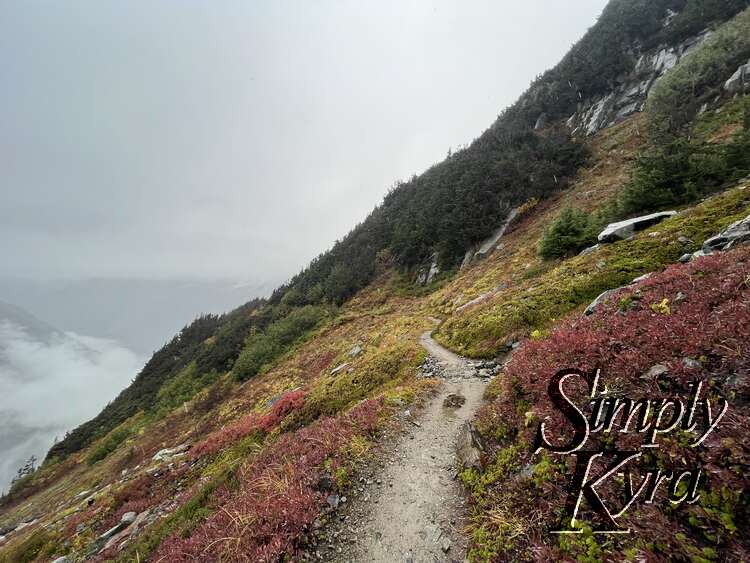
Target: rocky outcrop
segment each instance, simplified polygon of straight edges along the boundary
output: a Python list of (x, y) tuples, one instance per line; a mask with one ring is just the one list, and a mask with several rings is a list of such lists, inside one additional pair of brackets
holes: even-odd
[(679, 261), (683, 263), (689, 262), (697, 258), (710, 255), (716, 252), (729, 250), (740, 245), (750, 244), (750, 215), (743, 219), (735, 222), (730, 225), (718, 234), (704, 241), (701, 249), (693, 253), (689, 253), (682, 256)]
[(457, 457), (463, 469), (473, 468), (481, 470), (482, 466), (482, 454), (484, 451), (484, 447), (482, 439), (478, 432), (470, 422), (466, 422), (462, 427), (459, 434), (457, 444)]
[(711, 34), (707, 30), (700, 34), (688, 39), (676, 46), (666, 47), (640, 55), (632, 73), (621, 82), (614, 90), (603, 96), (582, 102), (575, 113), (568, 119), (567, 124), (574, 134), (593, 135), (602, 129), (620, 122), (631, 115), (642, 110), (649, 94), (654, 85), (666, 72), (672, 68), (686, 55), (697, 47)]
[(744, 92), (750, 89), (750, 60), (745, 64), (740, 66), (732, 76), (728, 79), (724, 85), (724, 89), (729, 93), (734, 94)]
[(614, 242), (618, 240), (623, 240), (628, 238), (636, 232), (650, 227), (670, 217), (677, 215), (675, 211), (666, 211), (633, 218), (610, 224), (598, 235), (599, 242), (604, 243)]
[(182, 444), (172, 448), (166, 448), (161, 450), (154, 455), (152, 459), (157, 462), (168, 461), (176, 457), (179, 457), (186, 454), (184, 453), (190, 448), (190, 444)]
[(627, 287), (632, 286), (651, 277), (652, 273), (648, 273), (643, 275), (639, 276), (632, 280), (629, 284), (612, 289), (603, 292), (585, 309), (584, 314), (588, 316), (592, 314), (614, 294)]
[(461, 269), (476, 261), (483, 260), (498, 248), (498, 244), (510, 224), (516, 216), (518, 212), (518, 208), (512, 208), (500, 227), (475, 250), (471, 249), (467, 252), (461, 265)]
[(431, 261), (429, 267), (424, 267), (420, 269), (417, 276), (416, 283), (419, 285), (427, 285), (431, 283), (436, 275), (440, 272), (440, 269), (437, 262), (437, 256), (436, 254), (432, 256)]
[(733, 223), (717, 235), (710, 238), (705, 241), (702, 247), (703, 252), (707, 253), (716, 251), (727, 250), (739, 245), (750, 243), (750, 215), (743, 219)]

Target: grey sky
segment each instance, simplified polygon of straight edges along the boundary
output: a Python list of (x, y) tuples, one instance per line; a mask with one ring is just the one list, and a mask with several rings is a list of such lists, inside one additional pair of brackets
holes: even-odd
[(39, 2), (0, 0), (0, 275), (44, 278), (108, 276), (279, 279), (294, 273), (367, 215), (392, 183), (443, 159), (448, 148), (470, 142), (545, 69), (553, 65), (596, 19), (606, 0), (372, 1), (104, 2), (100, 1)]

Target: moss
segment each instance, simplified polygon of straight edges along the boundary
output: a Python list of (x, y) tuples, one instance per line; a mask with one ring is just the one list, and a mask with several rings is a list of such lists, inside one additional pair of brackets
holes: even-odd
[(20, 543), (7, 549), (0, 554), (0, 562), (5, 563), (28, 563), (39, 559), (50, 560), (57, 552), (57, 537), (48, 531), (42, 528), (38, 528)]
[(283, 425), (285, 429), (296, 428), (307, 424), (322, 415), (333, 415), (342, 411), (388, 383), (400, 379), (408, 374), (413, 374), (424, 359), (425, 353), (415, 347), (413, 343), (399, 342), (371, 354), (357, 366), (352, 366), (351, 370), (343, 369), (335, 374), (321, 377), (307, 396), (303, 407), (288, 418)]

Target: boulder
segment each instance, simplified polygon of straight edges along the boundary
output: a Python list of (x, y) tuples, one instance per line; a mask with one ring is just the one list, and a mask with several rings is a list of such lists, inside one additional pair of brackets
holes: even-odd
[(172, 458), (184, 455), (189, 448), (189, 444), (182, 444), (172, 448), (166, 448), (159, 451), (152, 457), (153, 461), (164, 461), (172, 459)]
[(750, 243), (750, 214), (747, 217), (732, 224), (718, 234), (706, 240), (701, 249), (705, 254), (709, 254), (715, 251), (728, 250), (738, 245)]
[(457, 456), (460, 463), (463, 468), (471, 468), (482, 469), (482, 464), (481, 460), (484, 449), (482, 438), (470, 422), (466, 422), (462, 427), (460, 431), (457, 443)]
[(578, 254), (582, 256), (590, 254), (601, 248), (602, 244), (596, 244), (595, 245), (585, 248)]
[(464, 404), (466, 400), (464, 396), (452, 393), (448, 395), (445, 399), (443, 403), (444, 406), (450, 408), (460, 408)]
[(137, 517), (137, 513), (135, 512), (127, 512), (122, 516), (121, 521), (122, 523), (129, 524), (133, 523), (136, 519)]
[(356, 344), (349, 352), (349, 356), (353, 358), (357, 356), (362, 353), (363, 349), (362, 348), (359, 344)]
[(724, 83), (724, 89), (728, 92), (733, 94), (740, 93), (750, 88), (750, 60), (745, 64), (741, 65), (729, 79)]
[(633, 218), (618, 222), (609, 224), (598, 236), (599, 243), (608, 243), (626, 239), (633, 235), (635, 232), (643, 230), (677, 214), (677, 211), (666, 211)]
[(618, 288), (607, 290), (602, 293), (585, 309), (584, 314), (588, 316), (594, 313), (602, 303), (603, 303), (613, 294), (622, 288)]
[(646, 373), (641, 376), (641, 379), (648, 380), (653, 380), (667, 373), (668, 373), (668, 369), (665, 365), (661, 364), (654, 364)]

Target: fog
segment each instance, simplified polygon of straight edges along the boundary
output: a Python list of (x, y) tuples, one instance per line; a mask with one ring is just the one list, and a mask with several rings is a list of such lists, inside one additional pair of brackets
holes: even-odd
[(106, 403), (130, 382), (142, 365), (142, 360), (131, 351), (110, 340), (79, 335), (69, 332), (38, 333), (6, 320), (0, 320), (0, 453), (0, 491), (6, 490), (19, 467), (32, 455), (42, 459), (56, 437), (61, 438), (81, 422), (96, 415)]
[(470, 142), (545, 69), (554, 65), (596, 19), (606, 0), (559, 2), (554, 0), (390, 1), (281, 1), (37, 2), (0, 2), (0, 171), (0, 274), (38, 279), (94, 277), (248, 279), (259, 283), (289, 277), (365, 217), (392, 184), (442, 159), (450, 148)]

